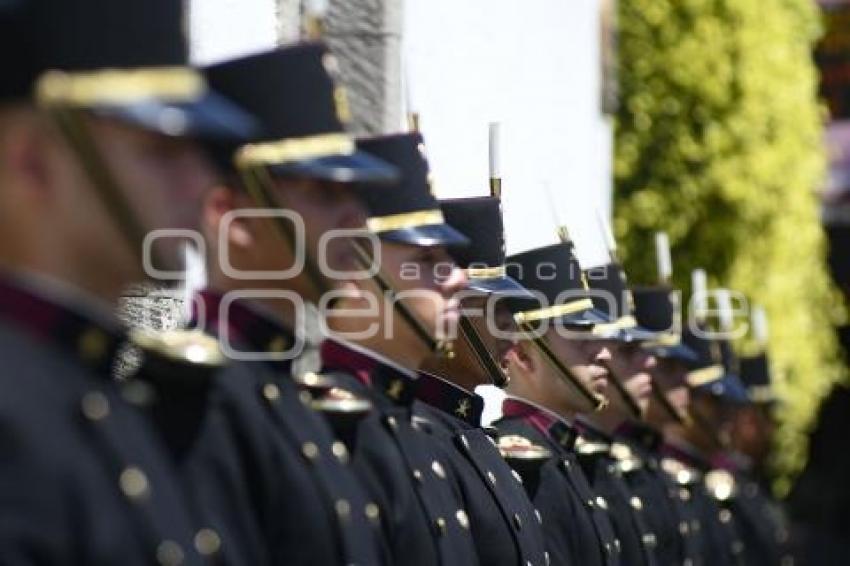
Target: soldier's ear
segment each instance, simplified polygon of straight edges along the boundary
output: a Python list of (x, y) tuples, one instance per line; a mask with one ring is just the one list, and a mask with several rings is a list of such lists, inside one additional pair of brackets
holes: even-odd
[(533, 374), (536, 370), (537, 365), (537, 361), (532, 354), (526, 342), (521, 340), (505, 353), (504, 360), (507, 365), (508, 372), (517, 371), (525, 375)]
[(222, 230), (229, 244), (241, 247), (247, 247), (252, 245), (254, 240), (248, 221), (244, 218), (232, 217), (230, 213), (239, 209), (248, 207), (247, 200), (238, 191), (223, 185), (218, 185), (209, 190), (204, 200), (203, 213), (203, 226), (204, 234), (208, 241), (218, 242), (222, 235)]
[(52, 184), (49, 156), (55, 153), (50, 144), (50, 137), (47, 127), (41, 124), (33, 112), (21, 109), (4, 111), (0, 117), (0, 125), (3, 134), (0, 138), (0, 168), (9, 186), (24, 188), (29, 194), (37, 197), (47, 192)]

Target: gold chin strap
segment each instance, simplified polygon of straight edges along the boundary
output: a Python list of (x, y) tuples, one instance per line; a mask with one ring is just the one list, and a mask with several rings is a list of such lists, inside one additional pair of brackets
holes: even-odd
[[(405, 322), (423, 342), (429, 351), (451, 360), (455, 355), (453, 342), (449, 340), (440, 340), (433, 337), (425, 326), (407, 306), (396, 298), (396, 293), (383, 273), (379, 265), (377, 271), (372, 275), (372, 279), (384, 296), (391, 300), (394, 311), (400, 315)], [(374, 260), (358, 241), (351, 241), (360, 267), (367, 270), (373, 265)]]
[(510, 378), (496, 361), (491, 353), (484, 343), (471, 320), (466, 316), (462, 315), (460, 318), (460, 329), (464, 338), (471, 348), (479, 364), (491, 380), (493, 385), (503, 389), (509, 383)]
[[(249, 194), (261, 208), (271, 210), (287, 208), (286, 204), (280, 196), (273, 193), (274, 187), (274, 182), (267, 168), (261, 164), (251, 166), (243, 166), (239, 169), (244, 184)], [(311, 285), (320, 296), (330, 291), (330, 287), (308, 250), (305, 250), (305, 273)], [(289, 248), (294, 258), (298, 254), (295, 248), (296, 240), (293, 228), (287, 220), (279, 216), (270, 217), (279, 236)]]
[[(114, 219), (115, 224), (141, 265), (143, 244), (147, 231), (133, 209), (99, 151), (85, 121), (84, 110), (60, 105), (54, 106), (48, 104), (45, 108), (73, 152), (109, 215)], [(152, 250), (154, 265), (161, 265), (154, 250)]]
[(582, 398), (588, 402), (593, 411), (597, 412), (607, 407), (609, 403), (609, 399), (603, 395), (595, 393), (582, 383), (579, 378), (572, 374), (568, 367), (559, 360), (548, 344), (545, 338), (541, 336), (535, 336), (533, 330), (527, 322), (520, 322), (519, 326), (521, 330), (546, 360), (556, 371), (560, 378), (577, 390)]

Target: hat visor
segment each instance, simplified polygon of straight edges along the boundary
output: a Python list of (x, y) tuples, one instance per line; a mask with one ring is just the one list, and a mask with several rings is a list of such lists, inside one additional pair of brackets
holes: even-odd
[(467, 288), (474, 291), (498, 298), (503, 298), (506, 305), (513, 314), (534, 309), (539, 305), (537, 298), (528, 290), (511, 277), (507, 276), (499, 276), (501, 277), (483, 278), (469, 278)]
[(448, 224), (442, 223), (410, 227), (382, 232), (378, 234), (381, 239), (399, 243), (423, 247), (441, 246), (456, 247), (469, 245), (468, 238)]
[(733, 403), (740, 404), (748, 403), (750, 399), (746, 389), (738, 376), (728, 373), (719, 379), (693, 388), (694, 392), (709, 394), (721, 400)]
[(349, 154), (339, 154), (278, 164), (270, 165), (269, 169), (273, 175), (308, 178), (338, 183), (390, 184), (397, 180), (399, 173), (397, 169), (384, 161), (365, 152), (359, 150)]
[(688, 346), (682, 343), (670, 346), (653, 346), (647, 349), (656, 357), (666, 359), (675, 359), (683, 362), (687, 364), (692, 364), (698, 361), (698, 355)]
[(223, 97), (213, 92), (207, 92), (198, 99), (191, 101), (172, 101), (154, 98), (137, 101), (122, 105), (103, 105), (91, 107), (91, 112), (98, 116), (114, 118), (169, 137), (188, 137), (204, 141), (244, 143), (251, 140), (258, 130), (258, 124), (254, 117)]
[(573, 326), (584, 327), (588, 330), (593, 326), (599, 324), (608, 324), (613, 322), (609, 315), (594, 307), (582, 311), (560, 316), (559, 319), (561, 323), (567, 326)]

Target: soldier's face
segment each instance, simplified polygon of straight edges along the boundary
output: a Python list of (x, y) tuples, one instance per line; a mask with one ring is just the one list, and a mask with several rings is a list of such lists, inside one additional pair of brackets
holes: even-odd
[[(395, 300), (403, 303), (415, 314), (432, 336), (440, 338), (449, 338), (456, 335), (459, 315), (459, 302), (456, 294), (466, 286), (466, 279), (463, 271), (455, 267), (446, 249), (442, 247), (421, 247), (385, 241), (381, 241), (381, 268), (389, 278), (392, 286), (396, 292)], [(408, 332), (408, 325), (398, 316), (393, 316), (393, 325), (396, 330)], [(384, 301), (385, 309), (393, 307)]]
[[(180, 229), (197, 230), (199, 226), (199, 212), (203, 194), (215, 183), (215, 172), (199, 147), (188, 140), (171, 138), (129, 126), (113, 120), (91, 119), (90, 124), (92, 136), (118, 185), (146, 230), (167, 229)], [(155, 250), (167, 265), (154, 267), (164, 269), (178, 268), (182, 263), (182, 247), (186, 239), (171, 237), (156, 239)]]
[[(605, 341), (590, 339), (580, 339), (568, 338), (559, 334), (553, 330), (549, 330), (546, 335), (551, 348), (555, 354), (568, 368), (573, 376), (579, 380), (588, 390), (601, 395), (608, 395), (610, 375), (606, 365), (611, 356)], [(584, 412), (591, 409), (582, 404), (575, 391), (568, 385), (562, 379), (551, 365), (544, 361), (541, 365), (543, 370), (547, 372), (549, 382), (555, 384), (562, 404), (569, 404), (573, 410)]]
[(609, 341), (608, 346), (611, 352), (611, 356), (607, 364), (613, 378), (617, 380), (636, 403), (641, 412), (645, 414), (649, 406), (652, 389), (650, 372), (656, 365), (656, 359), (637, 344)]
[[(688, 368), (682, 363), (672, 359), (658, 359), (656, 365), (650, 372), (661, 392), (676, 411), (682, 414), (687, 411), (690, 403), (690, 394), (685, 382)], [(660, 423), (667, 422), (672, 418), (653, 396), (650, 403), (648, 418), (652, 423)]]

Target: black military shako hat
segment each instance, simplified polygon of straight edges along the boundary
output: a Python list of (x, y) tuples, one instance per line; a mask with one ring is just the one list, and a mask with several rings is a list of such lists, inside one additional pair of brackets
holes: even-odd
[(563, 242), (518, 253), (507, 258), (507, 274), (515, 279), (526, 288), (544, 298), (546, 303), (537, 305), (538, 308), (517, 314), (517, 321), (522, 322), (531, 322), (543, 320), (559, 320), (568, 325), (585, 326), (613, 322), (606, 314), (596, 309), (593, 305), (582, 269), (575, 256), (573, 242)]
[(429, 167), (425, 154), (424, 143), (421, 135), (417, 133), (402, 133), (361, 139), (357, 139), (357, 148), (379, 158), (395, 167), (400, 173), (398, 181), (385, 190), (377, 191), (364, 190), (361, 196), (369, 213), (367, 228), (381, 238), (390, 241), (424, 247), (441, 245), (450, 246), (463, 246), (468, 244), (468, 238), (446, 223), (437, 200), (430, 192), (429, 179)]
[(235, 155), (239, 166), (265, 166), (275, 175), (312, 178), (343, 183), (360, 182), (381, 183), (393, 181), (397, 176), (396, 170), (382, 161), (358, 150), (354, 140), (344, 129), (350, 117), (345, 90), (334, 82), (337, 60), (322, 43), (302, 43), (238, 58), (206, 67), (204, 72), (212, 87), (221, 92), (245, 108), (259, 119), (262, 127), (261, 134), (251, 143), (240, 148)]
[(776, 401), (776, 395), (772, 384), (769, 360), (765, 351), (752, 356), (742, 356), (739, 361), (741, 379), (745, 386), (750, 400), (755, 403), (764, 403), (768, 404)]
[(683, 334), (683, 342), (697, 354), (697, 361), (692, 364), (692, 369), (687, 377), (687, 382), (692, 391), (696, 393), (711, 395), (719, 399), (742, 404), (748, 400), (746, 389), (738, 376), (727, 371), (726, 363), (730, 363), (728, 350), (725, 354), (722, 341), (711, 339), (701, 331), (695, 333), (689, 326)]
[(655, 338), (649, 342), (645, 343), (645, 347), (656, 357), (679, 360), (687, 364), (697, 362), (697, 353), (681, 342), (681, 322), (678, 304), (674, 304), (673, 290), (669, 287), (663, 286), (636, 286), (631, 289), (634, 302), (634, 316), (637, 324), (656, 334)]
[(466, 198), (442, 199), (440, 205), (446, 222), (464, 234), (469, 240), (470, 245), (451, 251), (459, 266), (466, 272), (469, 289), (496, 297), (505, 297), (506, 305), (511, 311), (516, 312), (534, 308), (537, 303), (535, 296), (506, 273), (506, 249), (502, 209), (500, 199), (493, 197), (471, 197)]
[(0, 48), (3, 54), (4, 79), (0, 84), (0, 101), (33, 100), (41, 106), (78, 108), (171, 136), (190, 136), (199, 138), (247, 140), (255, 131), (256, 123), (247, 113), (209, 90), (201, 74), (188, 67), (188, 52), (183, 30), (183, 5), (173, 0), (61, 0), (2, 0), (0, 4)]
[(634, 301), (630, 290), (627, 286), (625, 273), (621, 265), (614, 262), (586, 270), (585, 275), (590, 289), (594, 307), (614, 322), (597, 325), (594, 329), (594, 333), (603, 337), (627, 342), (646, 341), (656, 338), (656, 334), (638, 324), (633, 314), (634, 306)]

